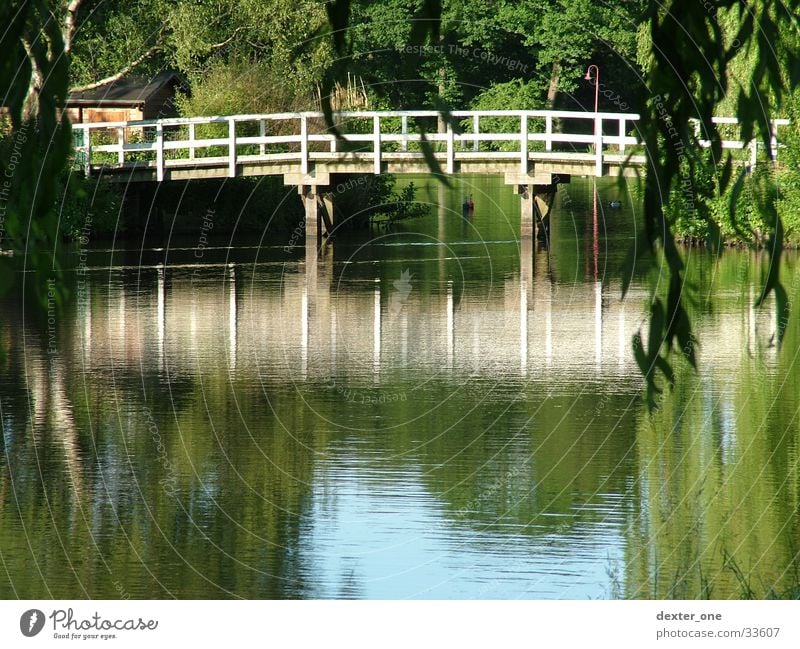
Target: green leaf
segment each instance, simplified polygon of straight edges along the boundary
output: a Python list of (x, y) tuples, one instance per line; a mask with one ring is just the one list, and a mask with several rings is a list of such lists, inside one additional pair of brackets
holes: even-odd
[(744, 19), (740, 26), (735, 38), (731, 41), (731, 45), (728, 49), (725, 55), (725, 61), (729, 62), (740, 52), (742, 43), (748, 43), (752, 37), (754, 25), (754, 15), (752, 11), (744, 10)]
[(437, 96), (434, 96), (433, 101), (434, 107), (440, 114), (445, 124), (449, 125), (452, 131), (456, 134), (461, 134), (463, 131), (462, 126), (459, 120), (453, 116), (449, 105), (444, 100)]
[(697, 368), (696, 352), (695, 348), (697, 344), (692, 332), (689, 318), (684, 308), (681, 305), (675, 319), (675, 334), (682, 354), (693, 368)]
[(642, 254), (645, 252), (646, 248), (641, 242), (645, 241), (646, 237), (645, 233), (640, 231), (636, 235), (632, 244), (629, 246), (623, 259), (621, 270), (621, 297), (623, 300), (626, 296), (636, 272), (636, 263)]
[(733, 166), (733, 160), (730, 153), (726, 156), (726, 160), (719, 178), (718, 188), (720, 193), (724, 192), (728, 185), (732, 176)]
[(790, 316), (790, 303), (785, 289), (779, 282), (774, 288), (776, 304), (776, 313), (778, 314), (777, 331), (777, 337), (776, 341), (779, 348), (783, 341)]
[(675, 381), (675, 377), (674, 372), (671, 366), (665, 358), (658, 354), (654, 360), (655, 367), (659, 369), (665, 377), (670, 386), (670, 387), (674, 387)]
[(656, 298), (651, 306), (651, 317), (647, 351), (649, 359), (653, 359), (658, 355), (660, 347), (665, 337), (665, 316), (664, 307), (660, 299)]
[(425, 161), (432, 174), (444, 185), (448, 188), (451, 188), (451, 183), (448, 177), (444, 172), (435, 156), (435, 154), (429, 140), (427, 139), (426, 132), (420, 126), (420, 133), (421, 139), (420, 144)]
[(720, 257), (723, 251), (723, 242), (721, 230), (715, 220), (712, 218), (707, 220), (707, 234), (706, 238), (707, 246), (715, 256)]
[(342, 140), (342, 135), (335, 122), (333, 113), (332, 96), (335, 87), (337, 75), (337, 66), (332, 66), (326, 73), (320, 85), (320, 104), (329, 133), (333, 134), (338, 140)]
[(350, 15), (350, 0), (329, 0), (326, 5), (326, 10), (331, 29), (332, 38), (335, 50), (340, 55), (344, 55), (346, 51), (346, 36), (349, 25)]
[(760, 295), (756, 302), (755, 306), (760, 307), (771, 291), (776, 291), (779, 287), (784, 293), (785, 300), (785, 292), (779, 281), (779, 269), (783, 246), (783, 227), (781, 219), (776, 214), (776, 218), (774, 230), (770, 238), (768, 246), (769, 254), (768, 269), (766, 279)]
[(428, 32), (432, 43), (437, 43), (440, 38), (440, 29), (442, 9), (441, 0), (424, 0), (422, 5), (414, 16), (409, 41), (412, 46), (424, 45)]
[(639, 368), (641, 374), (646, 377), (649, 375), (651, 363), (643, 347), (641, 332), (639, 331), (633, 336), (632, 343), (632, 348), (635, 360)]
[(743, 166), (739, 172), (731, 190), (728, 200), (728, 212), (731, 224), (739, 235), (746, 239), (746, 234), (741, 228), (738, 223), (737, 214), (737, 209), (739, 198), (741, 194), (747, 174), (747, 169)]

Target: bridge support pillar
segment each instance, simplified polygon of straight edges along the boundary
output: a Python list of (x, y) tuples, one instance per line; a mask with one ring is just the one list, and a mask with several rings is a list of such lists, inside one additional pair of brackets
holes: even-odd
[(325, 227), (325, 236), (332, 237), (335, 226), (334, 205), (334, 194), (331, 192), (326, 192), (321, 195), (321, 205), (322, 209), (321, 213), (322, 221)]
[(514, 184), (515, 191), (521, 198), (521, 220), (520, 235), (521, 239), (532, 238), (538, 233), (538, 237), (546, 240), (549, 236), (549, 215), (557, 185)]
[(320, 222), (319, 199), (316, 186), (299, 186), (298, 189), (304, 206), (305, 214), (305, 237), (306, 261), (316, 261), (319, 253), (321, 233)]
[(323, 217), (321, 208), (327, 207), (326, 202), (321, 190), (330, 184), (330, 174), (314, 170), (313, 173), (297, 173), (284, 174), (284, 184), (296, 186), (304, 207), (305, 223), (305, 231), (306, 261), (316, 261), (319, 255), (322, 232), (322, 219), (326, 219), (327, 232), (330, 234), (333, 225), (327, 226), (328, 215), (332, 224), (332, 199), (330, 205), (330, 211)]
[(533, 260), (535, 253), (537, 233), (538, 226), (538, 238), (544, 241), (547, 246), (549, 242), (549, 214), (559, 180), (552, 181), (548, 184), (537, 184), (529, 182), (523, 182), (528, 179), (522, 176), (506, 177), (507, 184), (512, 184), (514, 190), (520, 197), (520, 273), (521, 289), (527, 298), (532, 298), (533, 274)]
[(544, 191), (535, 191), (534, 196), (534, 216), (537, 221), (539, 228), (539, 237), (547, 243), (549, 243), (550, 229), (550, 213), (554, 199), (557, 185), (544, 187)]

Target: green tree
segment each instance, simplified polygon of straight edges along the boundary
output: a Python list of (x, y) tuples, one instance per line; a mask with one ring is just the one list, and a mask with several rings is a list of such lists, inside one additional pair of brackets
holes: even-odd
[(490, 64), (480, 55), (491, 55), (497, 59), (530, 61), (530, 54), (522, 44), (521, 37), (508, 31), (501, 25), (496, 3), (483, 0), (464, 3), (449, 1), (442, 2), (440, 17), (434, 22), (438, 34), (427, 42), (415, 42), (419, 27), (426, 24), (425, 3), (420, 1), (410, 3), (397, 0), (367, 1), (353, 3), (352, 13), (346, 33), (349, 50), (348, 58), (356, 72), (394, 107), (419, 108), (431, 105), (440, 100), (454, 106), (463, 105), (491, 81), (511, 81), (515, 74), (506, 67)]
[[(58, 226), (58, 217), (54, 207), (58, 175), (64, 166), (69, 152), (69, 126), (61, 112), (68, 87), (68, 60), (65, 54), (65, 35), (69, 35), (68, 21), (55, 21), (46, 1), (12, 0), (0, 6), (0, 24), (4, 25), (0, 40), (3, 56), (0, 60), (0, 103), (3, 107), (5, 137), (0, 142), (0, 247), (22, 255), (0, 257), (0, 295), (7, 290), (21, 268), (34, 271), (30, 278), (31, 287), (43, 303), (46, 298), (46, 279), (58, 277), (59, 269), (51, 253)], [(63, 293), (57, 284), (54, 291), (56, 300)]]
[(324, 10), (320, 4), (309, 0), (289, 4), (275, 0), (225, 0), (221, 2), (200, 1), (191, 3), (148, 0), (131, 5), (120, 0), (73, 0), (77, 26), (71, 38), (72, 78), (73, 90), (84, 90), (108, 83), (131, 73), (150, 74), (167, 67), (181, 71), (198, 94), (205, 96), (207, 105), (227, 106), (229, 112), (244, 112), (255, 104), (261, 110), (286, 110), (278, 104), (283, 100), (290, 106), (295, 95), (307, 101), (322, 75), (331, 51), (326, 40), (315, 36), (324, 22)]
[[(683, 260), (674, 237), (674, 224), (664, 210), (667, 195), (685, 178), (702, 177), (701, 169), (714, 168), (722, 158), (722, 138), (712, 119), (718, 106), (729, 96), (728, 74), (730, 61), (744, 48), (755, 61), (749, 83), (732, 91), (745, 142), (757, 134), (767, 151), (771, 152), (771, 119), (780, 108), (787, 93), (800, 85), (798, 46), (798, 21), (800, 2), (767, 0), (745, 4), (735, 16), (736, 38), (727, 46), (718, 16), (721, 10), (733, 11), (741, 3), (723, 0), (712, 4), (675, 0), (664, 3), (646, 3), (643, 21), (650, 31), (644, 50), (648, 97), (641, 102), (641, 132), (650, 162), (644, 190), (645, 205), (643, 231), (647, 251), (666, 269), (667, 287), (663, 295), (654, 295), (647, 343), (639, 333), (633, 340), (634, 352), (648, 384), (648, 401), (652, 405), (659, 389), (655, 375), (662, 374), (670, 384), (675, 380), (669, 357), (673, 349), (679, 349), (692, 366), (695, 362), (695, 342), (684, 303)], [(548, 34), (553, 34), (551, 88), (559, 82), (564, 61), (575, 61), (570, 35), (559, 31), (561, 24), (579, 35), (579, 47), (586, 48), (586, 37), (580, 27), (599, 13), (587, 3), (524, 3), (516, 9), (498, 5), (525, 34), (534, 34), (535, 25), (547, 25), (547, 16), (554, 17)], [(771, 255), (759, 304), (773, 291), (783, 320), (778, 333), (784, 332), (788, 308), (786, 293), (778, 281), (779, 260), (784, 239), (783, 224), (777, 213), (773, 186), (766, 182), (759, 190), (759, 203), (772, 230), (769, 246)], [(415, 24), (408, 37), (411, 48), (440, 42), (445, 15), (442, 2), (431, 0), (416, 5)], [(335, 0), (327, 6), (337, 52), (344, 57), (348, 44), (341, 31), (351, 24), (350, 0)], [(711, 244), (719, 248), (720, 230), (702, 201), (698, 202)], [(609, 36), (622, 35), (621, 43), (632, 49), (634, 26), (614, 20)], [(717, 185), (723, 192), (732, 181), (733, 159), (728, 156)], [(691, 121), (700, 119), (700, 135), (711, 142), (709, 150), (702, 147)], [(733, 186), (731, 206), (735, 207), (744, 175), (740, 174)], [(674, 137), (682, 143), (682, 147), (668, 146)], [(675, 47), (675, 33), (681, 34), (681, 47)], [(769, 97), (774, 102), (771, 110), (762, 102)], [(640, 247), (633, 248), (632, 258), (642, 255)], [(546, 46), (545, 38), (531, 38)]]
[(74, 17), (69, 24), (69, 36), (65, 39), (71, 62), (70, 71), (72, 90), (86, 90), (118, 79), (130, 73), (152, 74), (163, 67), (168, 52), (167, 39), (170, 22), (169, 18), (165, 19), (172, 5), (164, 0), (144, 0), (132, 4), (115, 0), (72, 0), (70, 15)]
[(506, 2), (501, 5), (499, 11), (501, 23), (509, 32), (520, 34), (524, 43), (536, 52), (536, 76), (547, 80), (547, 107), (553, 108), (560, 91), (573, 92), (586, 69), (586, 64), (600, 57), (604, 62), (603, 70), (610, 73), (607, 77), (615, 79), (620, 93), (638, 72), (629, 70), (636, 50), (635, 33), (646, 3), (641, 0), (597, 3), (590, 0), (524, 0), (520, 2)]

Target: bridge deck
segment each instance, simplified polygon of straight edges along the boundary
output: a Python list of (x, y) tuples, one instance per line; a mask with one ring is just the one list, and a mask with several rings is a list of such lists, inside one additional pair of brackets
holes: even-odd
[[(374, 154), (370, 153), (309, 153), (308, 177), (318, 184), (327, 184), (331, 174), (374, 174)], [(535, 177), (546, 175), (595, 175), (595, 155), (582, 153), (529, 153), (528, 175)], [(518, 153), (506, 154), (498, 153), (455, 153), (452, 173), (518, 175), (520, 168)], [(237, 156), (235, 176), (283, 175), (289, 178), (300, 178), (302, 173), (298, 154), (273, 154), (264, 156), (256, 155)], [(164, 161), (163, 180), (179, 180), (225, 178), (231, 176), (228, 156), (195, 158), (190, 164), (181, 159)], [(133, 161), (120, 164), (92, 165), (92, 173), (112, 174), (125, 181), (154, 181), (158, 174), (157, 163), (153, 161)], [(430, 173), (430, 168), (422, 153), (381, 153), (381, 173), (398, 174), (419, 174)], [(606, 153), (603, 158), (603, 176), (637, 175), (645, 163), (645, 157)], [(447, 161), (445, 154), (433, 154), (443, 169)]]

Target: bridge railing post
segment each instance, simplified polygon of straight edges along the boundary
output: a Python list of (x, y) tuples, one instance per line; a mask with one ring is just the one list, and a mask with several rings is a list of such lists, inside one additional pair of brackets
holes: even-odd
[(309, 167), (308, 160), (308, 142), (307, 121), (307, 117), (305, 114), (301, 114), (300, 119), (300, 145), (301, 161), (300, 159), (301, 174), (307, 175)]
[[(332, 154), (338, 152), (338, 146), (339, 142), (336, 135), (333, 135), (330, 141), (330, 145), (329, 149)], [(338, 128), (339, 125), (334, 122), (333, 126)], [(341, 135), (341, 130), (340, 133)]]
[(196, 151), (195, 147), (196, 133), (196, 126), (193, 122), (189, 124), (189, 159), (195, 159), (195, 155)]
[(480, 145), (479, 140), (477, 136), (480, 132), (480, 125), (479, 120), (480, 118), (478, 114), (473, 115), (473, 134), (476, 136), (473, 141), (473, 151), (477, 153), (480, 149)]
[(401, 120), (402, 143), (402, 151), (407, 153), (408, 149), (408, 115), (402, 115)]
[(770, 143), (772, 154), (772, 158), (773, 162), (777, 161), (778, 148), (777, 129), (777, 125), (774, 120), (770, 122), (771, 141)]
[(380, 121), (380, 117), (376, 112), (373, 116), (373, 128), (374, 150), (374, 169), (373, 167), (374, 174), (379, 175), (381, 172), (381, 142)]
[(545, 151), (552, 151), (553, 139), (552, 141), (553, 127), (553, 116), (548, 114), (545, 119)]
[(619, 118), (619, 132), (618, 130), (619, 138), (619, 152), (624, 154), (626, 146), (625, 140), (626, 136), (626, 120), (624, 116)]
[(228, 117), (228, 176), (232, 178), (236, 176), (236, 125), (235, 121), (232, 117)]
[(118, 155), (118, 163), (121, 167), (124, 163), (124, 155), (125, 133), (125, 128), (120, 126), (117, 130), (118, 134), (118, 148), (119, 146)]
[(701, 125), (699, 120), (693, 120), (692, 121), (694, 133), (696, 138), (702, 147), (701, 130)]
[(160, 122), (156, 124), (156, 178), (160, 183), (164, 178), (164, 137), (163, 124)]
[(454, 173), (454, 159), (455, 153), (454, 148), (454, 134), (451, 121), (448, 121), (446, 127), (446, 135), (447, 141), (446, 145), (447, 149), (446, 156), (446, 170), (448, 174)]
[[(260, 118), (259, 123), (259, 135), (262, 139), (266, 137), (266, 120)], [(266, 144), (262, 141), (259, 146), (259, 153), (262, 157), (266, 154)]]
[(91, 132), (88, 125), (83, 127), (84, 137), (85, 158), (84, 165), (84, 171), (87, 178), (91, 172), (91, 158), (92, 154), (91, 145)]
[(527, 174), (528, 170), (528, 117), (526, 113), (521, 113), (520, 118), (520, 172), (523, 174)]
[(603, 175), (603, 143), (602, 118), (596, 115), (595, 120), (595, 176), (599, 177)]

